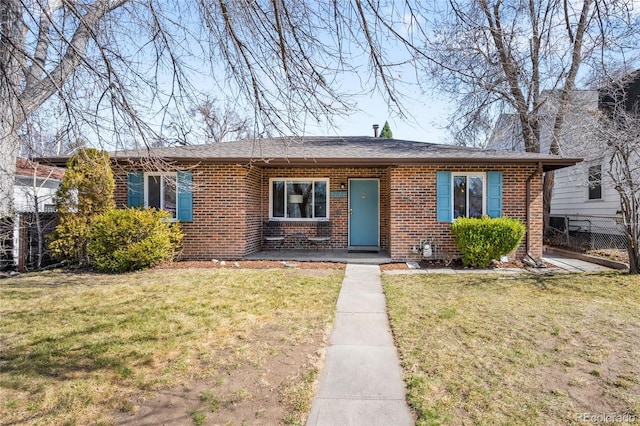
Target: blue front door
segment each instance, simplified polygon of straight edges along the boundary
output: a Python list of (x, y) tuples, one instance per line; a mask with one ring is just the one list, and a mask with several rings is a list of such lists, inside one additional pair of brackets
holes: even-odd
[(349, 206), (350, 210), (349, 227), (349, 246), (379, 246), (379, 180), (375, 179), (351, 179), (349, 182)]

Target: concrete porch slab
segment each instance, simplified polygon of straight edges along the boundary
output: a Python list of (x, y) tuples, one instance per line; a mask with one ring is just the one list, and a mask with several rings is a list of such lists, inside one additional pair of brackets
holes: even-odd
[(258, 252), (245, 256), (244, 260), (264, 260), (287, 261), (312, 262), (328, 262), (375, 265), (390, 263), (391, 259), (388, 253), (384, 251), (377, 253), (351, 253), (346, 250), (291, 250), (293, 249), (284, 250), (270, 250)]

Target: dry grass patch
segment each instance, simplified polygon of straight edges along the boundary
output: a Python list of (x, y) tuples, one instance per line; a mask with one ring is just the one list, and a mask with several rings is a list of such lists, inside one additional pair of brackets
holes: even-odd
[[(58, 272), (36, 274), (0, 281), (0, 343), (2, 350), (0, 358), (0, 424), (102, 424), (125, 423), (153, 400), (160, 401), (165, 394), (171, 395), (170, 407), (155, 406), (156, 415), (200, 424), (235, 410), (234, 419), (243, 406), (257, 405), (255, 399), (263, 398), (262, 404), (278, 406), (252, 412), (252, 422), (260, 420), (261, 412), (267, 422), (299, 423), (308, 413), (304, 411), (313, 397), (312, 386), (305, 391), (291, 390), (291, 382), (314, 380), (317, 370), (317, 354), (332, 318), (343, 272), (337, 269), (330, 274), (310, 274), (303, 270), (253, 270), (160, 269), (124, 275), (70, 274)], [(273, 405), (264, 395), (274, 393)]]
[(614, 273), (593, 275), (561, 274), (550, 276), (524, 275), (509, 276), (487, 275), (385, 275), (383, 279), (392, 327), (404, 368), (409, 402), (417, 413), (419, 425), (446, 424), (580, 424), (581, 413), (628, 415), (624, 419), (640, 421), (640, 277)]

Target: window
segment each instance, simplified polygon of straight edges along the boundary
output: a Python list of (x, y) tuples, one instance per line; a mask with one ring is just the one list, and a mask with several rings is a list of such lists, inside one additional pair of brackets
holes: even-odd
[(329, 184), (328, 179), (270, 179), (270, 218), (281, 219), (323, 219), (328, 218), (328, 196), (327, 192)]
[(453, 210), (453, 219), (460, 217), (472, 217), (476, 218), (481, 217), (485, 214), (485, 178), (484, 174), (452, 174)]
[(152, 207), (161, 210), (165, 210), (171, 213), (172, 217), (176, 219), (177, 205), (176, 191), (177, 183), (176, 174), (170, 173), (147, 173), (145, 176), (145, 207)]
[(503, 173), (499, 171), (489, 171), (482, 173), (455, 173), (445, 170), (436, 171), (436, 221), (441, 222), (450, 222), (461, 216), (479, 217), (485, 215), (494, 218), (501, 217), (503, 213)]
[(602, 176), (601, 165), (597, 165), (595, 166), (590, 166), (588, 170), (588, 200), (598, 200), (602, 199)]

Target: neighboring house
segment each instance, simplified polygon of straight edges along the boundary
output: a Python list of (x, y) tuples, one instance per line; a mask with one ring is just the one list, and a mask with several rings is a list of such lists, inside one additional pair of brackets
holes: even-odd
[(45, 214), (56, 211), (54, 197), (64, 175), (64, 169), (41, 164), (27, 159), (17, 159), (13, 196), (14, 210), (16, 214), (12, 224), (3, 227), (2, 238), (2, 267), (13, 267), (16, 262), (21, 270), (23, 263), (28, 263), (31, 258), (31, 244), (37, 244), (31, 228), (35, 228), (35, 221), (34, 214), (36, 210), (42, 214), (41, 231), (47, 232), (47, 228), (50, 224), (52, 218)]
[[(183, 258), (190, 260), (239, 259), (262, 250), (267, 229), (274, 224), (286, 234), (285, 246), (306, 247), (305, 237), (314, 236), (329, 223), (331, 247), (336, 249), (386, 251), (394, 261), (417, 260), (421, 255), (417, 249), (422, 241), (433, 239), (440, 253), (457, 253), (450, 224), (458, 216), (508, 216), (520, 219), (527, 224), (528, 236), (516, 253), (520, 259), (528, 253), (537, 260), (542, 254), (542, 172), (573, 165), (579, 160), (549, 155), (494, 151), (418, 142), (367, 137), (306, 137), (239, 141), (205, 145), (154, 149), (144, 152), (132, 151), (112, 153), (116, 178), (115, 202), (120, 206), (149, 206), (169, 210), (180, 223), (185, 234)], [(160, 159), (172, 167), (171, 171), (157, 169)], [(48, 159), (57, 164), (64, 164), (65, 158)]]
[(50, 212), (55, 211), (55, 204), (54, 197), (64, 175), (64, 169), (45, 165), (34, 162), (27, 159), (18, 159), (16, 165), (16, 171), (14, 189), (14, 209), (17, 213), (34, 212), (36, 209), (36, 199), (38, 211), (43, 212)]
[[(616, 221), (621, 209), (620, 198), (608, 173), (610, 157), (606, 146), (596, 135), (594, 131), (602, 114), (613, 100), (605, 90), (573, 91), (560, 139), (561, 155), (572, 157), (584, 157), (584, 161), (574, 166), (561, 169), (555, 172), (554, 184), (550, 206), (550, 225), (556, 229), (584, 234), (582, 238), (589, 238), (591, 247), (611, 245), (618, 245), (622, 231)], [(488, 147), (494, 149), (504, 149), (523, 152), (524, 147), (519, 120), (512, 114), (504, 114), (498, 119)], [(549, 152), (556, 109), (558, 92), (545, 92), (540, 117), (542, 123), (540, 152)], [(637, 104), (640, 92), (640, 73), (635, 72), (624, 87), (625, 101), (628, 109)]]
[[(599, 91), (574, 91), (572, 95), (570, 105), (561, 137), (560, 144), (562, 155), (583, 157), (584, 161), (574, 166), (558, 170), (555, 174), (554, 185), (551, 202), (551, 216), (580, 215), (600, 215), (613, 217), (620, 208), (619, 197), (606, 173), (606, 150), (589, 129), (596, 125), (599, 101)], [(516, 116), (511, 114), (503, 114), (498, 120), (494, 132), (488, 145), (489, 148), (510, 150), (524, 152), (524, 143), (520, 133), (520, 123)], [(542, 126), (540, 152), (549, 153), (555, 111), (554, 94), (545, 92), (546, 100), (540, 114)]]
[[(610, 156), (605, 145), (594, 133), (598, 118), (611, 100), (604, 90), (573, 91), (560, 140), (561, 155), (573, 157), (584, 157), (584, 162), (556, 171), (549, 215), (558, 217), (582, 215), (614, 217), (620, 210), (620, 199), (612, 181), (607, 173)], [(498, 120), (488, 147), (494, 149), (503, 149), (524, 152), (524, 143), (520, 134), (520, 123), (514, 114), (503, 114)], [(557, 92), (546, 92), (540, 116), (542, 125), (540, 152), (548, 153), (550, 145), (555, 115)], [(635, 73), (625, 88), (627, 95), (626, 100), (629, 108), (638, 102), (640, 89), (640, 73)]]

